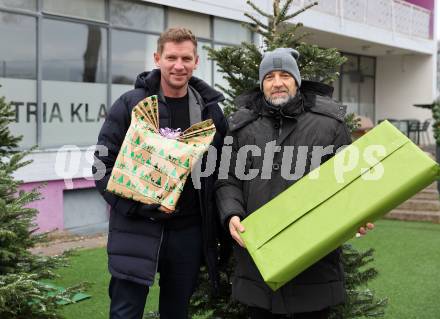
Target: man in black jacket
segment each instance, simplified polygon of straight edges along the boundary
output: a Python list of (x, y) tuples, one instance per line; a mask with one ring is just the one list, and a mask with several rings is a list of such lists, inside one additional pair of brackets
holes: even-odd
[(95, 156), (94, 172), (100, 174), (104, 173), (104, 177), (96, 180), (96, 186), (111, 208), (107, 249), (108, 253), (108, 265), (111, 276), (109, 294), (111, 299), (110, 319), (141, 319), (149, 289), (153, 283), (156, 272), (160, 272), (160, 281), (159, 311), (161, 319), (187, 319), (189, 300), (195, 288), (200, 266), (204, 257), (214, 289), (218, 284), (217, 262), (218, 258), (218, 219), (213, 194), (215, 174), (201, 179), (200, 190), (194, 186), (190, 176), (187, 180), (175, 211), (172, 212), (161, 206), (143, 204), (106, 192), (106, 187), (122, 143), (129, 126), (133, 107), (147, 96), (159, 95), (159, 126), (185, 130), (192, 124), (211, 118), (217, 128), (212, 145), (220, 150), (226, 130), (227, 123), (218, 104), (224, 99), (223, 95), (192, 75), (198, 63), (197, 42), (191, 31), (183, 28), (175, 28), (165, 31), (159, 38), (157, 51), (153, 56), (158, 69), (140, 74), (137, 79), (134, 89), (122, 95), (113, 105), (99, 134)]
[[(227, 228), (235, 241), (234, 254), (236, 263), (234, 275), (232, 280), (233, 298), (249, 306), (250, 319), (267, 318), (282, 318), (294, 314), (294, 319), (307, 318), (328, 318), (330, 307), (344, 302), (345, 297), (343, 269), (340, 258), (340, 250), (334, 251), (310, 267), (278, 290), (274, 292), (266, 285), (247, 251), (238, 233), (246, 231), (240, 221), (252, 213), (286, 189), (320, 163), (313, 161), (314, 149), (328, 150), (320, 153), (321, 163), (329, 159), (339, 147), (351, 143), (349, 132), (344, 122), (345, 108), (331, 99), (331, 87), (318, 83), (302, 81), (296, 61), (299, 55), (297, 51), (287, 48), (279, 48), (264, 55), (259, 69), (260, 88), (239, 96), (236, 101), (239, 110), (230, 117), (228, 135), (224, 145), (232, 143), (231, 164), (228, 172), (222, 170), (216, 185), (216, 199), (223, 225)], [(288, 166), (283, 162), (285, 157), (293, 159)], [(358, 232), (365, 233), (367, 229), (363, 227)], [(367, 228), (373, 227), (370, 223)], [(293, 154), (285, 156), (289, 152)], [(292, 177), (291, 171), (295, 171)]]

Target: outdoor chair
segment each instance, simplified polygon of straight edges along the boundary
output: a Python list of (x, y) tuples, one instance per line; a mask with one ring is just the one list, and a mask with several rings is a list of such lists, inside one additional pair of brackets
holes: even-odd
[[(421, 137), (425, 136), (426, 138), (426, 144), (430, 144), (430, 138), (428, 133), (428, 129), (431, 121), (429, 118), (422, 123), (420, 121), (416, 120), (409, 120), (408, 123), (408, 137), (414, 140), (417, 145), (419, 145), (421, 141)], [(413, 138), (411, 138), (411, 133), (413, 136)]]
[(379, 120), (378, 123), (379, 125), (382, 121), (386, 120), (388, 121), (397, 128), (403, 133), (408, 136), (407, 124), (406, 120), (401, 120), (390, 118), (386, 118), (388, 119)]
[(431, 119), (426, 119), (421, 125), (420, 129), (418, 133), (420, 134), (421, 140), (420, 142), (422, 143), (423, 141), (422, 137), (425, 136), (426, 140), (426, 145), (429, 145), (430, 143), (430, 136), (428, 132), (429, 127), (431, 123)]

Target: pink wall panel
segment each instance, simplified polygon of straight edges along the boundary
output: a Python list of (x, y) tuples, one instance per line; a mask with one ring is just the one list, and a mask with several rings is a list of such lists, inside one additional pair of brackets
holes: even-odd
[(419, 6), (429, 10), (433, 10), (434, 8), (434, 0), (407, 0), (405, 1)]
[[(40, 191), (42, 199), (34, 202), (28, 206), (39, 210), (36, 220), (40, 232), (55, 230), (55, 229), (62, 230), (64, 225), (63, 214), (63, 191), (67, 188), (63, 180), (57, 181), (50, 181), (45, 184), (40, 182), (32, 183), (28, 183), (21, 186), (22, 190), (28, 191), (41, 185)], [(90, 181), (85, 179), (75, 179), (73, 182), (73, 187), (68, 189), (94, 188), (95, 186), (94, 181)]]

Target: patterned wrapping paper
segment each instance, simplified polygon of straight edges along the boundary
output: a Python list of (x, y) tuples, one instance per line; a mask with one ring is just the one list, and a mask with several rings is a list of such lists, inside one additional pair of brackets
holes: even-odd
[[(379, 218), (439, 178), (439, 165), (428, 156), (388, 121), (384, 121), (379, 125), (319, 167), (319, 178), (308, 178), (315, 172), (314, 170), (242, 221), (246, 231), (240, 235), (267, 285), (274, 290), (279, 288), (352, 237), (360, 227)], [(338, 169), (337, 163), (344, 163), (348, 155), (356, 149), (359, 151), (359, 160), (355, 166), (343, 175), (343, 180), (338, 181), (335, 173)], [(376, 154), (376, 161), (371, 161), (366, 155), (366, 149), (380, 145), (386, 152)], [(381, 166), (383, 174), (377, 179), (366, 179), (365, 174), (381, 172)]]
[(107, 190), (120, 196), (147, 204), (159, 204), (174, 211), (179, 198), (189, 174), (194, 165), (206, 152), (214, 137), (216, 130), (212, 120), (207, 120), (193, 125), (179, 135), (178, 131), (170, 129), (159, 129), (158, 101), (157, 96), (150, 96), (141, 101), (134, 107), (131, 117), (131, 123), (124, 140), (114, 166), (107, 186)]

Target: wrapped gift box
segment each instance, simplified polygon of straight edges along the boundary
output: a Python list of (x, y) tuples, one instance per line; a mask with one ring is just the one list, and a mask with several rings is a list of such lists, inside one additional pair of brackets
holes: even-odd
[[(436, 180), (439, 172), (438, 164), (434, 161), (391, 124), (386, 120), (322, 165), (311, 172), (268, 203), (243, 220), (246, 231), (241, 234), (248, 250), (265, 281), (274, 291), (329, 253), (354, 236), (360, 226), (379, 218)], [(349, 157), (356, 159), (356, 153), (359, 159), (355, 165), (349, 164)], [(341, 172), (342, 165), (353, 169)]]
[(182, 133), (169, 129), (159, 129), (158, 106), (157, 96), (151, 96), (138, 103), (133, 109), (131, 117), (131, 123), (124, 140), (114, 166), (106, 189), (120, 196), (147, 204), (159, 204), (173, 211), (177, 204), (185, 183), (194, 165), (208, 148), (214, 137), (216, 130), (212, 120), (204, 121), (193, 125)]

